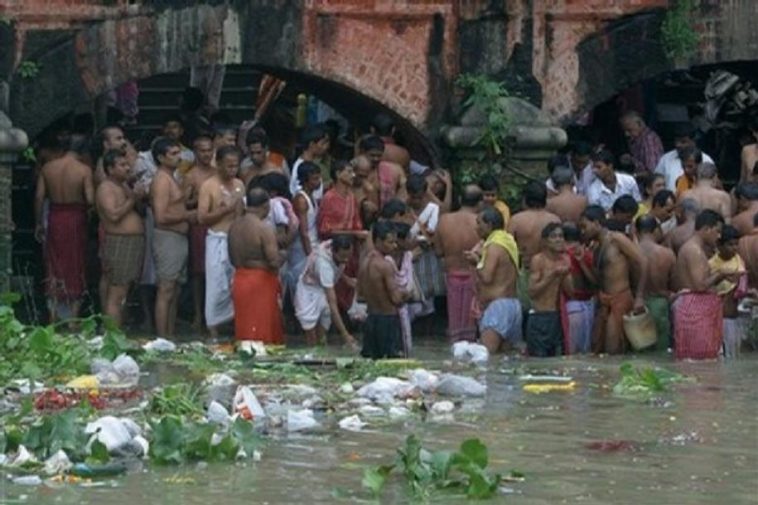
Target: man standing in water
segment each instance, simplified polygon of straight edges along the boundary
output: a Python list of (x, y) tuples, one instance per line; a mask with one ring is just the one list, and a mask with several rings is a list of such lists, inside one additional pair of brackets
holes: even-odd
[(196, 211), (187, 210), (183, 193), (173, 175), (180, 161), (181, 150), (179, 144), (166, 138), (159, 138), (152, 144), (152, 155), (158, 164), (158, 169), (152, 181), (150, 190), (151, 202), (155, 220), (155, 227), (153, 241), (153, 252), (158, 286), (155, 307), (156, 328), (158, 336), (162, 337), (175, 335), (175, 326), (178, 301), (178, 286), (185, 280), (188, 252), (188, 242), (187, 235), (190, 222), (196, 221)]
[(358, 288), (366, 302), (368, 309), (368, 316), (363, 326), (363, 347), (361, 353), (363, 357), (374, 359), (403, 357), (402, 329), (398, 309), (402, 305), (410, 298), (409, 294), (401, 291), (395, 281), (393, 264), (385, 257), (392, 254), (398, 246), (393, 223), (381, 221), (374, 224), (371, 232), (375, 249), (367, 253), (360, 266), (358, 277)]
[(446, 275), (448, 322), (448, 336), (451, 341), (467, 340), (472, 341), (476, 338), (476, 323), (471, 314), (471, 305), (476, 295), (475, 275), (464, 253), (474, 248), (479, 242), (480, 238), (477, 232), (477, 215), (482, 199), (481, 189), (474, 185), (467, 185), (463, 190), (460, 210), (451, 213), (443, 214), (440, 218), (434, 238), (435, 249), (438, 256), (442, 256)]
[(283, 261), (283, 256), (278, 249), (276, 234), (272, 228), (265, 220), (270, 210), (269, 197), (266, 191), (261, 188), (251, 187), (247, 194), (247, 207), (244, 214), (236, 219), (229, 228), (228, 243), (230, 260), (235, 269), (232, 285), (232, 293), (235, 317), (235, 339), (260, 341), (272, 345), (280, 345), (284, 343), (283, 323), (279, 301), (281, 290), (278, 273)]
[(670, 310), (669, 303), (671, 292), (673, 270), (676, 260), (676, 256), (671, 249), (662, 246), (657, 243), (657, 237), (660, 228), (657, 219), (650, 214), (639, 217), (635, 222), (639, 244), (642, 253), (648, 260), (648, 267), (645, 297), (645, 304), (656, 325), (657, 341), (656, 349), (665, 350), (671, 345), (671, 326), (669, 314)]
[(504, 230), (504, 221), (501, 213), (493, 207), (487, 207), (477, 216), (477, 232), (484, 241), (480, 254), (472, 251), (465, 253), (466, 258), (476, 266), (479, 307), (484, 308), (479, 324), (481, 342), (487, 347), (490, 353), (498, 352), (504, 342), (512, 346), (522, 343), (522, 312), (521, 305), (516, 295), (517, 277), (517, 266), (519, 259), (518, 247), (512, 235)]
[[(599, 306), (596, 315), (593, 337), (593, 353), (623, 354), (625, 347), (625, 335), (623, 325), (623, 316), (632, 310), (641, 311), (644, 307), (645, 280), (647, 279), (647, 260), (642, 254), (638, 246), (622, 233), (609, 231), (605, 228), (606, 218), (604, 208), (592, 204), (583, 212), (579, 225), (585, 242), (594, 241), (600, 244), (595, 252), (595, 266), (600, 286), (598, 297)], [(637, 286), (636, 296), (632, 295), (630, 275), (633, 268), (638, 272), (640, 280)]]
[(110, 150), (103, 157), (103, 166), (106, 177), (96, 189), (96, 204), (99, 216), (105, 232), (102, 254), (104, 265), (108, 273), (107, 279), (106, 300), (104, 312), (114, 320), (118, 327), (122, 323), (122, 310), (131, 284), (140, 279), (144, 252), (144, 227), (142, 219), (135, 209), (137, 199), (127, 184), (130, 176), (130, 166), (124, 151)]
[(710, 252), (716, 249), (724, 222), (723, 217), (713, 210), (706, 209), (699, 214), (695, 222), (695, 233), (679, 250), (675, 267), (675, 286), (677, 290), (677, 296), (672, 308), (674, 327), (675, 357), (679, 359), (715, 359), (722, 345), (723, 327), (722, 301), (712, 288), (725, 279), (736, 282), (739, 275), (718, 272), (712, 273), (708, 262)]
[[(94, 191), (92, 170), (78, 160), (75, 154), (69, 150), (69, 137), (56, 136), (52, 149), (59, 155), (43, 165), (37, 180), (35, 199), (35, 213), (36, 221), (35, 236), (37, 240), (44, 243), (44, 253), (46, 265), (46, 289), (51, 321), (59, 319), (59, 309), (63, 308), (65, 317), (77, 317), (86, 285), (85, 274), (87, 231), (87, 210), (94, 200)], [(46, 226), (44, 220), (44, 204), (46, 198), (50, 203)]]
[[(194, 309), (193, 326), (198, 332), (202, 326), (204, 307), (205, 266), (205, 243), (208, 227), (199, 223), (194, 223), (190, 225), (189, 238), (190, 247), (189, 256), (189, 264), (192, 283)], [(182, 180), (183, 189), (187, 208), (191, 210), (197, 209), (200, 189), (204, 182), (214, 175), (213, 160), (214, 156), (213, 141), (209, 136), (204, 134), (197, 137), (193, 142), (194, 150), (195, 164)]]
[(243, 212), (244, 187), (242, 181), (236, 178), (241, 157), (236, 147), (226, 146), (219, 149), (216, 154), (216, 173), (202, 184), (198, 199), (198, 221), (202, 224), (208, 226), (205, 245), (205, 270), (206, 274), (205, 319), (212, 339), (218, 339), (218, 326), (232, 320), (234, 314), (231, 293), (231, 284), (234, 271), (228, 255), (228, 232), (234, 219)]

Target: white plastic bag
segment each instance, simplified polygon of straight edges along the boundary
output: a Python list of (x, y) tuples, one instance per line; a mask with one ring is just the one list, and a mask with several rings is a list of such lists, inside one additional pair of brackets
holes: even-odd
[(367, 398), (381, 404), (391, 403), (394, 398), (407, 398), (413, 396), (418, 390), (414, 385), (406, 381), (391, 377), (378, 377), (376, 380), (360, 388), (357, 393), (360, 397)]
[(453, 344), (452, 348), (454, 359), (466, 362), (472, 362), (478, 364), (486, 364), (489, 357), (489, 353), (486, 347), (482, 345), (465, 341), (461, 341)]
[(231, 422), (231, 418), (226, 408), (219, 403), (215, 401), (211, 401), (208, 407), (206, 415), (208, 421), (212, 423), (218, 424), (222, 426), (226, 426)]
[(358, 415), (353, 415), (348, 417), (341, 419), (338, 424), (340, 428), (349, 431), (360, 431), (367, 423), (363, 422)]
[(437, 393), (442, 395), (459, 397), (462, 396), (478, 397), (486, 395), (486, 386), (469, 377), (462, 376), (451, 374), (447, 374), (442, 377), (437, 387)]
[(162, 352), (174, 352), (176, 349), (176, 344), (170, 341), (163, 338), (158, 338), (149, 342), (148, 342), (142, 346), (145, 351)]
[(318, 423), (313, 416), (313, 411), (309, 409), (304, 409), (300, 410), (289, 410), (287, 416), (287, 427), (288, 431), (292, 432), (305, 431), (317, 427)]
[(64, 473), (70, 469), (73, 465), (66, 454), (63, 450), (59, 450), (44, 462), (44, 472), (48, 475), (54, 475)]
[(106, 446), (109, 453), (127, 445), (134, 437), (130, 432), (128, 426), (120, 419), (110, 416), (105, 416), (87, 424), (85, 428), (85, 433), (92, 436), (90, 441), (96, 439)]
[(415, 369), (410, 374), (409, 382), (425, 393), (430, 393), (435, 390), (439, 382), (439, 376), (424, 369)]

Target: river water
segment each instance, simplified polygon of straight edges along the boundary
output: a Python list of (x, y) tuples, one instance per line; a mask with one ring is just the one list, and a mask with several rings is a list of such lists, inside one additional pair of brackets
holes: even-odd
[[(0, 503), (124, 505), (141, 503), (219, 505), (250, 503), (341, 503), (372, 502), (360, 486), (364, 466), (390, 463), (408, 434), (416, 433), (428, 449), (456, 449), (464, 439), (478, 436), (489, 448), (490, 470), (506, 474), (513, 469), (525, 473), (525, 481), (503, 484), (502, 493), (487, 502), (529, 505), (567, 503), (596, 504), (758, 504), (758, 358), (753, 354), (731, 362), (677, 363), (664, 355), (627, 358), (636, 365), (658, 364), (695, 378), (695, 382), (676, 385), (651, 403), (614, 398), (610, 389), (618, 379), (620, 358), (572, 358), (506, 361), (492, 360), (488, 369), (479, 378), (487, 382), (488, 392), (484, 400), (462, 402), (449, 420), (414, 417), (409, 420), (370, 426), (362, 432), (346, 432), (335, 427), (339, 414), (322, 420), (327, 427), (319, 433), (304, 435), (281, 435), (270, 439), (262, 449), (262, 461), (233, 464), (192, 465), (164, 468), (152, 466), (95, 487), (67, 486), (57, 489), (0, 484)], [(534, 394), (522, 391), (517, 375), (524, 372), (569, 374), (578, 382), (575, 391)], [(402, 483), (397, 477), (389, 482), (381, 503), (406, 503), (408, 499)], [(417, 353), (428, 360), (429, 369), (441, 366), (440, 347), (422, 347)], [(435, 495), (431, 502), (461, 503), (467, 500)]]

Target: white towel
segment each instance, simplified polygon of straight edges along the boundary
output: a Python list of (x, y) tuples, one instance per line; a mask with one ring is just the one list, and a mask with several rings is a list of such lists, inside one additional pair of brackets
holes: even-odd
[(229, 258), (227, 233), (214, 231), (209, 229), (206, 238), (205, 269), (205, 317), (207, 326), (216, 326), (232, 320), (234, 316), (234, 311), (231, 293), (231, 288), (234, 270)]

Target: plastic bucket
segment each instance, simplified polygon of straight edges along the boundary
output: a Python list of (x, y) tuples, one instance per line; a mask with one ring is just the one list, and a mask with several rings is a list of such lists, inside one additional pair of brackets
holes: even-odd
[(625, 334), (634, 349), (638, 351), (655, 345), (657, 340), (657, 333), (655, 323), (649, 312), (645, 308), (644, 312), (638, 314), (630, 313), (623, 316), (623, 325)]

